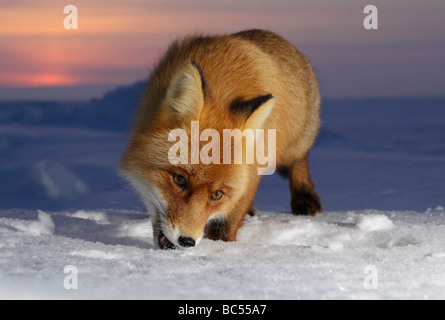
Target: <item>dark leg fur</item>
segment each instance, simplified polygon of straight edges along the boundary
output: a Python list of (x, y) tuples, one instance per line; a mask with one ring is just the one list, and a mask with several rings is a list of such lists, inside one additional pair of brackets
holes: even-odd
[(296, 188), (292, 193), (292, 197), (291, 204), (292, 212), (297, 215), (306, 215), (315, 216), (317, 213), (322, 211), (321, 202), (318, 194), (307, 186), (303, 186), (299, 188)]
[(294, 163), (289, 169), (289, 173), (291, 197), (291, 204), (292, 212), (297, 215), (308, 215), (315, 216), (318, 212), (322, 212), (322, 208), (320, 198), (314, 189), (314, 185), (311, 179), (308, 166), (307, 155), (304, 158)]
[(226, 220), (220, 219), (216, 219), (208, 224), (206, 228), (206, 237), (212, 240), (218, 240), (229, 241), (229, 237), (228, 236), (230, 227)]

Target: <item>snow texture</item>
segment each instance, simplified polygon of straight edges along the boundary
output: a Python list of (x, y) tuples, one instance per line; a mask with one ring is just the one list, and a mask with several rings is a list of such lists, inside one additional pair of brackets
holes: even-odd
[(37, 209), (38, 214), (37, 221), (27, 221), (11, 219), (6, 220), (2, 226), (25, 234), (36, 235), (50, 235), (54, 234), (55, 229), (55, 225), (50, 216), (46, 213)]
[[(239, 233), (239, 241), (235, 243), (204, 240), (194, 249), (161, 251), (154, 249), (150, 219), (145, 215), (135, 211), (107, 210), (90, 212), (83, 211), (79, 219), (79, 213), (59, 212), (48, 213), (20, 210), (5, 210), (0, 213), (0, 299), (18, 298), (97, 299), (107, 298), (182, 299), (445, 299), (445, 210), (439, 208), (425, 212), (377, 211), (373, 210), (323, 213), (316, 218), (295, 216), (289, 213), (277, 212), (259, 212), (256, 216), (247, 218)], [(64, 281), (71, 274), (64, 271), (69, 265), (77, 269), (77, 289), (65, 289)], [(368, 269), (376, 272), (372, 289), (367, 286), (370, 275)]]
[[(151, 221), (138, 198), (116, 174), (119, 158), (124, 149), (139, 92), (143, 86), (139, 83), (130, 88), (119, 88), (102, 99), (81, 104), (48, 102), (0, 103), (0, 299), (54, 298), (58, 299), (113, 298), (178, 299), (445, 299), (445, 130), (445, 99), (329, 99), (323, 101), (321, 134), (310, 154), (311, 174), (322, 199), (325, 212), (314, 217), (295, 216), (290, 213), (288, 183), (277, 175), (264, 177), (255, 199), (258, 215), (247, 217), (235, 243), (204, 240), (194, 249), (162, 251), (154, 249)], [(76, 269), (78, 289), (65, 289), (68, 277), (73, 276)]]
[(392, 229), (393, 225), (392, 221), (387, 217), (385, 215), (377, 214), (373, 214), (371, 215), (359, 215), (357, 218), (356, 222), (356, 226), (361, 230), (368, 231), (372, 231), (387, 230)]

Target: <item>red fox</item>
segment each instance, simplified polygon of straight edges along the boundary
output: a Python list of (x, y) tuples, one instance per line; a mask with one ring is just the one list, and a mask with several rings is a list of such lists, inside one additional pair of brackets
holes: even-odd
[[(259, 162), (230, 164), (218, 162), (218, 155), (212, 154), (215, 163), (193, 162), (191, 154), (182, 155), (183, 161), (171, 161), (171, 148), (176, 142), (168, 137), (174, 129), (182, 129), (187, 148), (191, 145), (192, 123), (199, 122), (199, 133), (204, 134), (210, 128), (222, 134), (226, 129), (276, 129), (275, 162), (279, 172), (287, 175), (290, 181), (291, 203), (292, 213), (299, 215), (313, 215), (322, 211), (320, 199), (314, 188), (309, 172), (307, 155), (315, 140), (320, 126), (320, 98), (318, 82), (311, 65), (304, 55), (283, 38), (272, 32), (260, 30), (247, 30), (235, 34), (215, 36), (191, 36), (174, 42), (154, 70), (148, 82), (128, 147), (121, 160), (121, 173), (133, 186), (144, 202), (152, 216), (155, 245), (162, 249), (184, 248), (196, 246), (204, 237), (216, 240), (236, 241), (237, 230), (241, 227), (246, 214), (253, 214), (253, 201), (261, 176), (257, 173)], [(199, 146), (203, 147), (206, 141), (199, 138)], [(244, 149), (243, 159), (249, 156)]]

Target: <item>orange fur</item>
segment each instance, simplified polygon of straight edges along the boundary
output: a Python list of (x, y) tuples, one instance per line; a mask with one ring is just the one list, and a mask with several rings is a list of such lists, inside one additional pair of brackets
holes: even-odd
[[(123, 157), (121, 167), (124, 176), (130, 180), (154, 213), (154, 223), (155, 237), (166, 236), (171, 243), (178, 246), (178, 237), (188, 237), (198, 242), (206, 234), (208, 238), (235, 241), (237, 230), (241, 227), (245, 214), (250, 211), (260, 178), (256, 170), (257, 165), (237, 164), (182, 164), (172, 165), (168, 160), (167, 154), (173, 143), (167, 140), (170, 131), (177, 128), (184, 129), (190, 137), (190, 121), (199, 121), (200, 132), (208, 128), (216, 129), (222, 135), (223, 129), (248, 128), (276, 129), (276, 162), (278, 167), (285, 168), (291, 173), (290, 178), (293, 211), (297, 214), (314, 214), (322, 209), (310, 177), (307, 162), (307, 153), (314, 143), (320, 124), (319, 115), (320, 97), (317, 79), (309, 62), (301, 53), (285, 40), (272, 32), (257, 30), (250, 30), (231, 35), (213, 36), (193, 36), (174, 42), (153, 72), (149, 81), (129, 145)], [(233, 108), (237, 103), (272, 94), (273, 98), (262, 104), (251, 113), (234, 112)], [(183, 190), (171, 180), (173, 174), (179, 174), (187, 179), (187, 187)], [(220, 201), (209, 201), (210, 197), (216, 190), (221, 190), (225, 193)]]

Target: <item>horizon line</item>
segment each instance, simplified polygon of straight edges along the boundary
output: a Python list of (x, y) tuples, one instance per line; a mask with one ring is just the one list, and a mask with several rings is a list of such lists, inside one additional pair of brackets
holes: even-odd
[[(102, 99), (107, 94), (119, 88), (124, 88), (133, 86), (137, 84), (146, 82), (148, 80), (139, 79), (129, 83), (117, 84), (108, 83), (98, 84), (84, 84), (68, 86), (40, 86), (10, 87), (0, 86), (0, 103), (4, 104), (7, 103), (45, 102), (88, 102)], [(380, 99), (445, 99), (445, 94), (379, 94), (370, 95), (368, 94), (341, 94), (337, 95), (332, 93), (324, 94), (321, 91), (322, 99), (361, 99), (365, 100)]]

